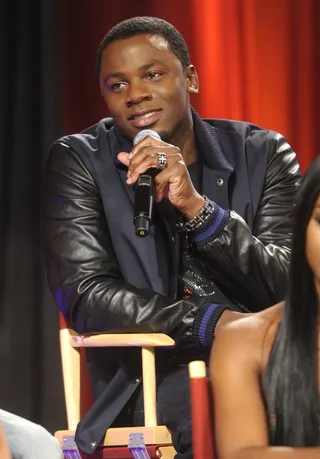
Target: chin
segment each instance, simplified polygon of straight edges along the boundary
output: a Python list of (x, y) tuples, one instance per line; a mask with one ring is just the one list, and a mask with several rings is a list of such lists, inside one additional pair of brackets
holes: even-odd
[(163, 130), (159, 129), (158, 131), (158, 129), (156, 130), (159, 135), (160, 136), (162, 141), (166, 142), (170, 139), (170, 135), (168, 131)]

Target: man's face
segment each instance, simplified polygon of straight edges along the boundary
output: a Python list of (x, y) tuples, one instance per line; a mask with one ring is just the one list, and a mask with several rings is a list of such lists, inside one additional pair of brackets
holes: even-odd
[(188, 92), (198, 92), (198, 78), (193, 65), (184, 70), (180, 61), (172, 52), (166, 40), (159, 36), (155, 35), (144, 34), (121, 40), (114, 41), (103, 51), (101, 64), (100, 83), (101, 92), (116, 125), (125, 136), (132, 139), (141, 130), (149, 128), (159, 133), (163, 139), (169, 139), (178, 130), (183, 130), (188, 123), (189, 115), (189, 99)]

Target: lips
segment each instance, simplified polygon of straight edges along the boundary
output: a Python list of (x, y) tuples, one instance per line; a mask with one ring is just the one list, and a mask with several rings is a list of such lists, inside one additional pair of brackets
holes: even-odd
[(157, 121), (161, 115), (161, 109), (156, 109), (154, 110), (145, 110), (138, 113), (135, 113), (131, 115), (128, 119), (130, 123), (134, 126), (139, 128), (149, 126)]

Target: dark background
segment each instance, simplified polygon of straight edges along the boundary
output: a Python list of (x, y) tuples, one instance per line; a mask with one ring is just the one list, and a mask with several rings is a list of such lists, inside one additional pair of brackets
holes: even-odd
[(116, 23), (131, 16), (142, 15), (159, 16), (174, 24), (185, 38), (200, 77), (200, 95), (192, 97), (192, 103), (202, 116), (247, 120), (283, 133), (296, 151), (303, 171), (320, 151), (320, 92), (320, 0), (98, 0), (31, 0), (27, 1), (1, 0), (0, 5), (0, 99), (1, 103), (0, 170), (0, 385), (0, 407), (41, 423), (51, 431), (66, 427), (58, 336), (58, 312), (48, 291), (42, 257), (39, 224), (39, 200), (43, 165), (51, 143), (60, 136), (81, 130), (108, 114), (102, 102), (95, 76), (96, 51), (105, 33)]

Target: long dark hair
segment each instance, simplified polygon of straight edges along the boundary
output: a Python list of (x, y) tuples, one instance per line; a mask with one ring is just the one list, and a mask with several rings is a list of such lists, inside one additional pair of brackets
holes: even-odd
[(305, 174), (298, 192), (294, 213), (294, 219), (291, 261), (289, 271), (288, 287), (284, 311), (271, 351), (267, 368), (265, 382), (266, 405), (270, 422), (270, 443), (274, 445), (295, 446), (320, 446), (320, 408), (318, 382), (318, 360), (317, 353), (318, 331), (318, 301), (315, 288), (314, 277), (306, 257), (306, 231), (317, 199), (320, 193), (320, 155), (313, 162)]

